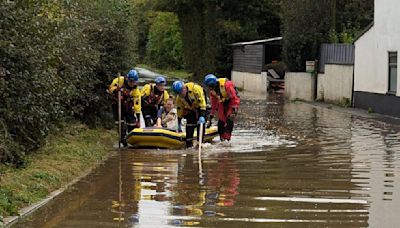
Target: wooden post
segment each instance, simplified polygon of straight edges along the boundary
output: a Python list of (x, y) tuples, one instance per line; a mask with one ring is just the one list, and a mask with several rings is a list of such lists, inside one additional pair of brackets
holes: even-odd
[(121, 141), (121, 137), (122, 133), (121, 132), (121, 91), (119, 88), (118, 93), (118, 133), (119, 139), (118, 143), (119, 147), (118, 147), (120, 150), (121, 144), (120, 146)]
[(200, 123), (199, 136), (199, 148), (198, 152), (199, 166), (199, 170), (201, 176), (202, 171), (201, 152), (202, 146), (203, 132), (204, 124), (202, 123)]

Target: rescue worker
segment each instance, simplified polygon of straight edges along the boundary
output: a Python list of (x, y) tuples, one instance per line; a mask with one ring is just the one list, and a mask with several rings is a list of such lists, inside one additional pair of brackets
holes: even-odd
[(175, 107), (174, 106), (174, 102), (173, 98), (169, 98), (164, 106), (159, 109), (157, 117), (157, 127), (161, 127), (176, 131), (178, 126), (177, 115), (177, 111)]
[(131, 69), (126, 76), (127, 77), (119, 76), (113, 80), (109, 87), (108, 92), (114, 96), (114, 99), (112, 103), (112, 107), (114, 119), (116, 124), (118, 125), (118, 91), (121, 91), (121, 143), (125, 146), (127, 146), (126, 137), (127, 133), (126, 131), (130, 132), (136, 127), (140, 127), (141, 98), (141, 94), (138, 85), (138, 81), (139, 77), (136, 70)]
[(141, 90), (142, 102), (142, 112), (145, 122), (146, 127), (151, 127), (156, 124), (158, 111), (160, 107), (164, 106), (169, 97), (168, 93), (165, 89), (166, 83), (166, 79), (162, 76), (158, 76), (153, 83), (146, 84)]
[[(178, 119), (178, 131), (181, 132), (182, 130), (181, 125), (181, 121), (183, 117), (187, 120), (186, 129), (186, 144), (187, 148), (192, 147), (193, 145), (193, 140), (194, 130), (197, 126), (197, 134), (199, 137), (199, 124), (205, 124), (206, 110), (206, 100), (203, 89), (200, 85), (190, 82), (184, 84), (182, 81), (175, 81), (172, 86), (173, 92), (177, 95), (176, 99), (176, 103)], [(205, 126), (203, 129), (203, 136), (205, 132)]]
[(217, 78), (214, 74), (209, 74), (205, 76), (204, 83), (208, 88), (211, 102), (211, 112), (207, 128), (211, 125), (211, 120), (215, 115), (218, 110), (218, 132), (220, 136), (221, 141), (230, 140), (234, 125), (234, 120), (237, 113), (240, 102), (240, 99), (237, 94), (237, 91), (233, 82), (225, 78)]

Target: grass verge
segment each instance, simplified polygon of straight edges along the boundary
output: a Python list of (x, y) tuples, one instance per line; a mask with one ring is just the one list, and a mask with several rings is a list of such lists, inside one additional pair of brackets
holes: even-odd
[(49, 193), (64, 186), (77, 177), (83, 174), (101, 161), (108, 155), (117, 136), (115, 131), (102, 129), (90, 129), (84, 125), (75, 123), (70, 125), (63, 130), (56, 134), (48, 137), (47, 144), (34, 154), (28, 156), (28, 163), (25, 168), (18, 169), (7, 167), (0, 167), (2, 171), (0, 178), (0, 225), (2, 216), (18, 215), (18, 210), (46, 198)]
[(171, 78), (178, 79), (189, 79), (192, 77), (192, 73), (182, 70), (173, 70), (161, 69), (155, 68), (145, 64), (138, 64), (137, 67), (144, 68), (154, 72), (157, 73), (164, 75)]

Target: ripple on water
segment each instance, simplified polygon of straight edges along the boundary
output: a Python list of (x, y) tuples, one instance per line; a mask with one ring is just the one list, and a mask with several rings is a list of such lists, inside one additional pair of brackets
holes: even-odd
[(264, 152), (273, 150), (279, 147), (296, 147), (297, 142), (292, 139), (286, 139), (285, 137), (281, 137), (275, 134), (271, 131), (263, 130), (245, 130), (239, 129), (234, 131), (234, 133), (230, 142), (225, 141), (220, 143), (218, 138), (211, 144), (205, 144), (203, 148), (204, 153), (223, 153), (228, 152), (239, 153), (260, 152)]

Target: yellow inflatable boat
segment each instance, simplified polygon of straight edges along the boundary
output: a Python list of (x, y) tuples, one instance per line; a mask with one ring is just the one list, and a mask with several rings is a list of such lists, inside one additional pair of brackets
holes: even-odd
[[(129, 133), (127, 141), (131, 146), (136, 147), (152, 147), (172, 149), (176, 149), (183, 148), (185, 145), (186, 134), (184, 132), (180, 133), (172, 131), (167, 129), (159, 128), (136, 128)], [(214, 126), (206, 129), (204, 141), (207, 142), (211, 142), (214, 137), (218, 135), (217, 127)], [(194, 137), (197, 137), (197, 132), (195, 131)]]

